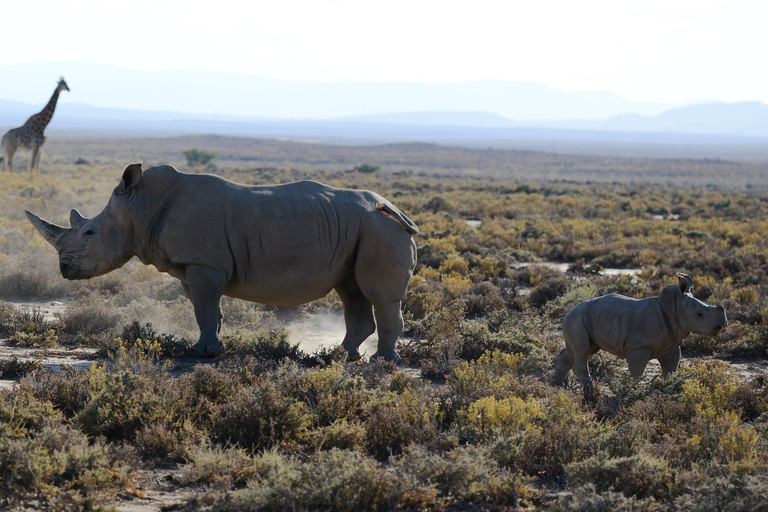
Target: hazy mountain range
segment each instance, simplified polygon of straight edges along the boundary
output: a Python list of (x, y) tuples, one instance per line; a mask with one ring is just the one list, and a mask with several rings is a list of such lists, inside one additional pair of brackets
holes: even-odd
[(356, 141), (399, 140), (452, 141), (568, 140), (573, 141), (635, 142), (645, 144), (768, 144), (768, 106), (755, 102), (729, 104), (712, 102), (688, 106), (635, 103), (610, 92), (563, 92), (535, 83), (493, 81), (440, 84), (352, 82), (293, 82), (227, 73), (190, 71), (147, 72), (85, 63), (53, 63), (0, 66), (0, 128), (16, 126), (45, 105), (60, 75), (65, 77), (72, 91), (63, 93), (49, 130), (98, 132), (103, 134), (156, 133), (214, 133), (251, 136)]

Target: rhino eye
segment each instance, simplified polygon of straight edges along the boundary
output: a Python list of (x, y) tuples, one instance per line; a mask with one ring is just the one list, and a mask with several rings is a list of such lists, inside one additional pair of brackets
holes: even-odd
[(92, 230), (88, 230), (84, 232), (84, 236), (87, 237), (91, 237), (94, 233), (94, 231)]
[(698, 317), (702, 317), (703, 316), (703, 312), (698, 312), (697, 315)]

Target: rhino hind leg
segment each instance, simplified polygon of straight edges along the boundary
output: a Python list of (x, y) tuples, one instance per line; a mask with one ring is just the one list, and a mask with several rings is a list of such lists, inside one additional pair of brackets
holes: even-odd
[(335, 288), (343, 304), (346, 333), (342, 345), (347, 352), (349, 361), (357, 361), (361, 359), (359, 347), (376, 329), (373, 312), (373, 305), (362, 293), (353, 276), (351, 276)]
[(378, 346), (373, 358), (383, 358), (389, 361), (401, 362), (396, 349), (397, 338), (402, 334), (404, 326), (401, 310), (401, 301), (405, 296), (416, 261), (416, 246), (410, 234), (385, 216), (378, 214), (371, 218), (372, 223), (363, 227), (371, 231), (365, 233), (359, 244), (354, 274), (355, 280), (364, 296), (372, 303), (378, 337)]
[(554, 363), (555, 369), (554, 382), (558, 385), (564, 385), (566, 382), (568, 372), (573, 368), (574, 361), (573, 354), (566, 349), (564, 349), (556, 359)]
[(391, 302), (374, 304), (374, 310), (378, 333), (378, 344), (376, 353), (371, 358), (383, 358), (388, 361), (393, 361), (397, 363), (401, 361), (400, 357), (396, 350), (397, 339), (402, 333), (404, 326), (401, 310), (401, 301), (397, 300)]
[(579, 319), (574, 323), (571, 318), (566, 317), (563, 330), (566, 347), (566, 351), (569, 355), (569, 362), (575, 375), (585, 388), (591, 387), (592, 383), (592, 379), (589, 371), (588, 362), (588, 357), (600, 349), (591, 339), (584, 324)]

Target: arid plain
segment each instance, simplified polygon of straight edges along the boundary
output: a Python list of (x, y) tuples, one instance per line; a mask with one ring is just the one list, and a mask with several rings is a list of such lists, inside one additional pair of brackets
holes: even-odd
[[(28, 174), (28, 154), (17, 155), (15, 173), (0, 176), (0, 506), (22, 510), (557, 510), (768, 510), (768, 162), (760, 160), (618, 158), (402, 143), (371, 146), (343, 146), (212, 136), (160, 138), (49, 138), (38, 175)], [(343, 187), (371, 189), (388, 198), (419, 225), (417, 266), (404, 302), (405, 332), (398, 348), (404, 363), (345, 362), (341, 302), (334, 294), (299, 308), (278, 308), (230, 299), (223, 300), (225, 352), (219, 358), (195, 359), (188, 350), (198, 335), (192, 308), (176, 280), (134, 260), (110, 274), (87, 281), (66, 281), (59, 276), (57, 254), (25, 218), (25, 208), (52, 222), (67, 226), (71, 207), (90, 218), (100, 212), (128, 162), (169, 163), (184, 172), (211, 172), (245, 184), (270, 184), (309, 179)], [(692, 275), (694, 296), (710, 304), (724, 305), (730, 323), (725, 333), (713, 338), (691, 334), (683, 343), (682, 370), (663, 380), (654, 361), (639, 382), (632, 381), (624, 361), (599, 352), (589, 362), (597, 387), (586, 395), (572, 376), (564, 387), (552, 383), (553, 361), (563, 347), (561, 320), (568, 310), (583, 300), (613, 292), (637, 298), (654, 296), (680, 272)], [(190, 166), (181, 153), (194, 147), (217, 154), (208, 166)]]

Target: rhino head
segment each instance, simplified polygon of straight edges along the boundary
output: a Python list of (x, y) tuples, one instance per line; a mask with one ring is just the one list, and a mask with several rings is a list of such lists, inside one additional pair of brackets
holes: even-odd
[[(724, 306), (711, 306), (692, 296), (692, 278), (686, 274), (679, 273), (677, 276), (679, 280), (679, 291), (674, 291), (674, 315), (682, 328), (687, 332), (691, 332), (702, 335), (715, 336), (723, 332), (727, 326), (727, 320)], [(671, 284), (669, 288), (677, 288)]]
[(38, 231), (59, 253), (59, 266), (62, 276), (67, 279), (87, 279), (105, 274), (124, 265), (134, 255), (133, 246), (134, 237), (129, 205), (143, 172), (140, 164), (130, 164), (124, 171), (122, 180), (114, 190), (107, 205), (102, 212), (90, 219), (84, 218), (75, 208), (70, 211), (70, 228), (59, 226), (46, 221), (29, 211), (25, 211), (28, 218)]

